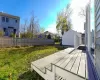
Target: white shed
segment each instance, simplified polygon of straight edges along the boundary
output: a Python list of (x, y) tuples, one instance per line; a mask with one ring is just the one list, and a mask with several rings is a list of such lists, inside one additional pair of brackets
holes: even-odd
[(77, 47), (81, 44), (81, 39), (82, 41), (81, 34), (71, 29), (69, 31), (65, 32), (64, 33), (62, 36), (62, 45), (72, 46)]

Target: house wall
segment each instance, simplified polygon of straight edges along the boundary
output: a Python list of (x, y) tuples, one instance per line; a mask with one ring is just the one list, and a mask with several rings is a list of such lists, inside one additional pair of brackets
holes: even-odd
[(73, 30), (68, 30), (70, 31), (65, 32), (63, 36), (62, 37), (62, 45), (67, 45), (72, 46), (76, 48), (82, 43), (82, 41), (81, 34), (80, 34), (77, 32)]
[(99, 79), (100, 77), (100, 0), (95, 0), (95, 63), (96, 69), (99, 75)]
[[(6, 28), (7, 30), (9, 26), (10, 27), (13, 27), (13, 29), (16, 29), (16, 33), (18, 36), (19, 32), (19, 26), (20, 20), (15, 18), (12, 18), (6, 17), (9, 18), (9, 22), (2, 22), (2, 17), (1, 15), (0, 17), (0, 29)], [(17, 23), (14, 21), (17, 20)], [(2, 16), (4, 17), (5, 17), (7, 16)], [(9, 31), (8, 32), (9, 34)]]
[(78, 33), (74, 35), (74, 48), (78, 48), (80, 44), (81, 46), (82, 43), (82, 38), (81, 34), (78, 34)]
[(75, 32), (71, 30), (70, 30), (66, 32), (65, 32), (63, 36), (62, 37), (62, 45), (70, 45), (74, 46), (74, 36)]

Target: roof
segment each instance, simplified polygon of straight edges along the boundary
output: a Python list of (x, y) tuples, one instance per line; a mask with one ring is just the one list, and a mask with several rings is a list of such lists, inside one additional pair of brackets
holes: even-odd
[(82, 35), (78, 32), (72, 29), (69, 29), (66, 33), (65, 31), (63, 35), (67, 35), (66, 34), (71, 32), (72, 33), (78, 35), (80, 38), (81, 36)]
[(20, 19), (20, 17), (9, 14), (2, 12), (0, 12), (0, 16), (4, 16), (17, 19)]
[(48, 31), (46, 31), (42, 34), (46, 35), (50, 35), (48, 34), (53, 35), (57, 35)]

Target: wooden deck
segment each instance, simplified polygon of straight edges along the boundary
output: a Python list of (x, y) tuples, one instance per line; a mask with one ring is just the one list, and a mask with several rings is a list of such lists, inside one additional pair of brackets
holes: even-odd
[[(71, 48), (70, 48), (63, 50), (54, 54), (41, 59), (34, 62), (32, 62), (31, 66), (35, 71), (36, 68), (40, 70), (40, 72), (43, 72), (39, 74), (43, 77), (44, 77), (42, 74), (43, 73), (44, 75), (48, 74), (48, 70), (50, 74), (49, 75), (53, 74), (54, 72), (55, 76), (55, 80), (84, 80), (88, 79), (87, 63), (87, 58), (86, 53), (85, 53), (81, 50), (75, 50)], [(33, 66), (35, 66), (35, 70), (34, 67)], [(45, 79), (47, 78), (43, 78)]]

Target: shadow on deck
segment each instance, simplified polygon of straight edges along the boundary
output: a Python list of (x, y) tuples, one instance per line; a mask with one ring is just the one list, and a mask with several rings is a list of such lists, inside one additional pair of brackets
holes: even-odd
[[(82, 52), (86, 53), (87, 56), (88, 80), (100, 80), (98, 79), (98, 75), (96, 71), (95, 67), (92, 60), (91, 60), (91, 57), (93, 57), (94, 60), (94, 49), (93, 48), (91, 48), (91, 52), (89, 56), (89, 53), (88, 54), (87, 47), (86, 46), (84, 46), (83, 45), (78, 48), (79, 49), (82, 50)], [(90, 56), (92, 56), (90, 57)]]

